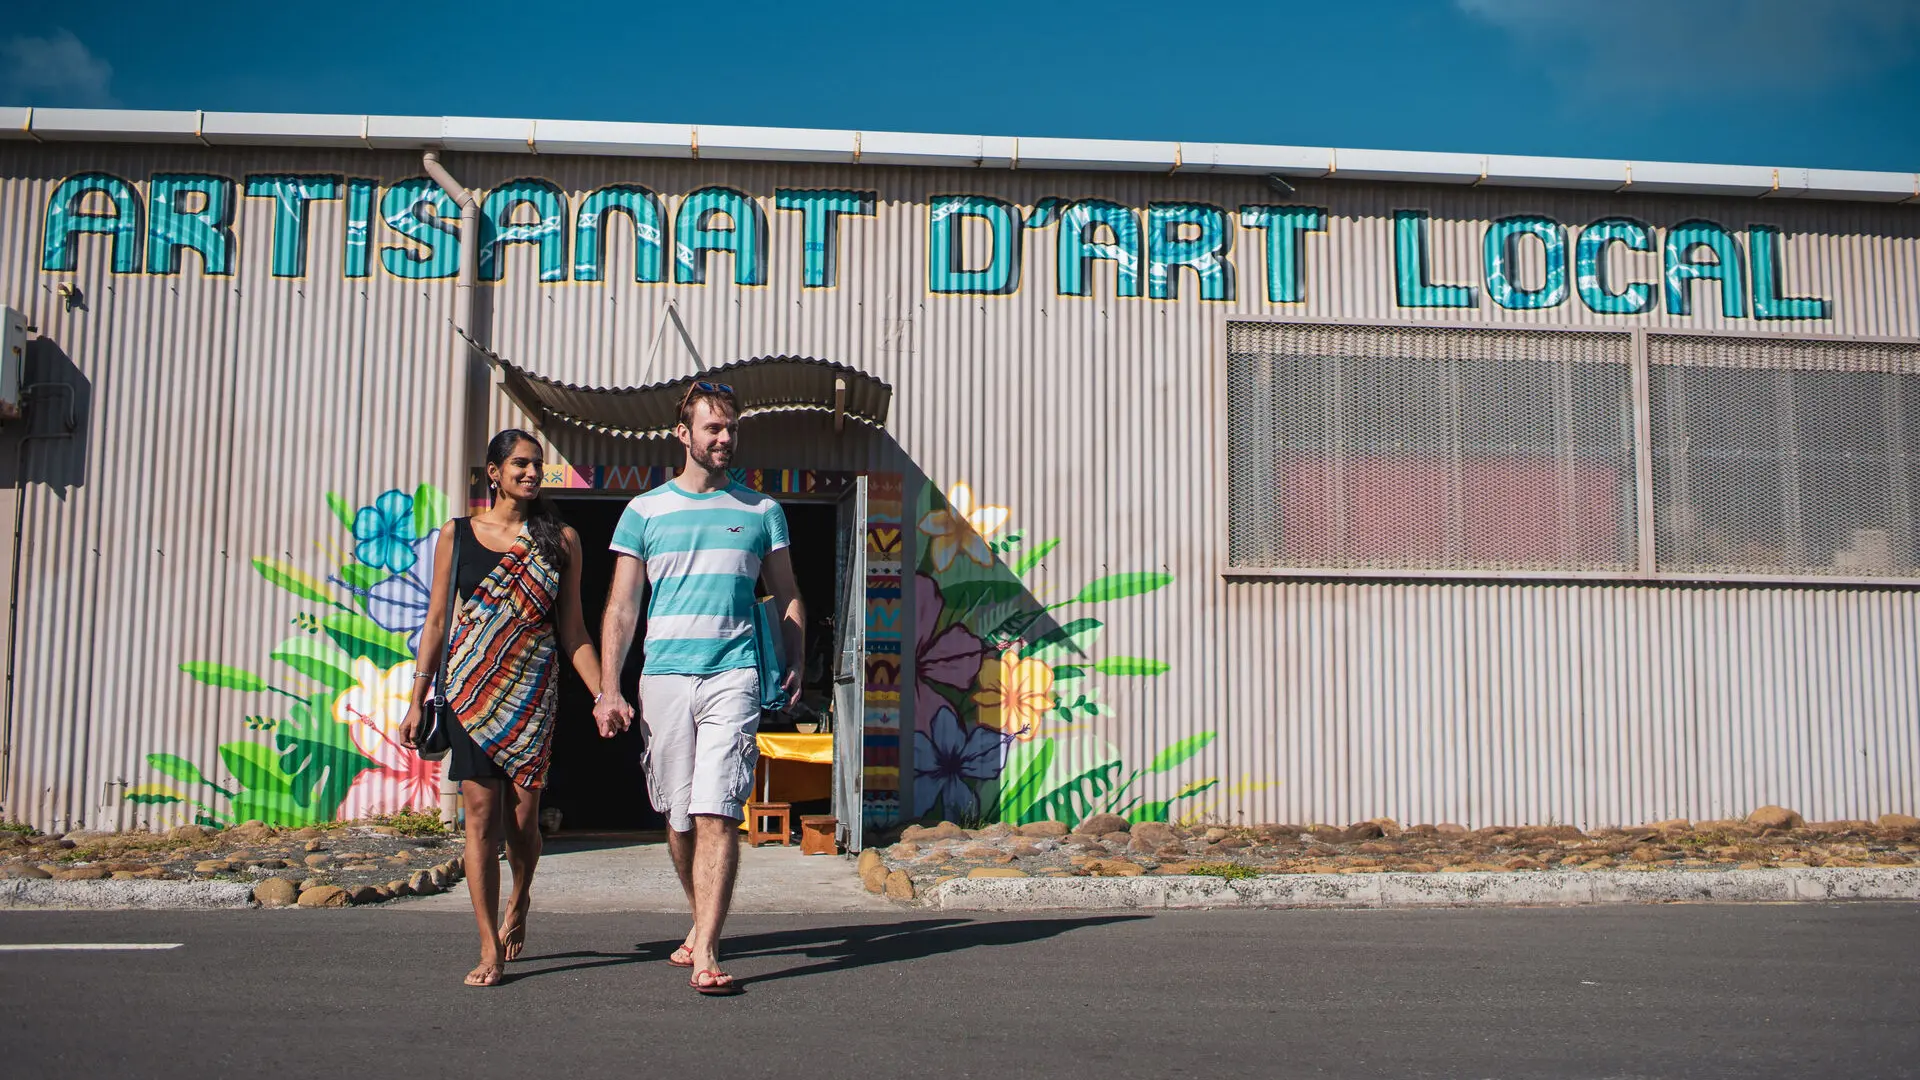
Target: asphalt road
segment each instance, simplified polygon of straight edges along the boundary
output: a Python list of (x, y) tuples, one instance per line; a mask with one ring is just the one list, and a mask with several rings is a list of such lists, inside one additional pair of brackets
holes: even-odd
[(698, 999), (663, 961), (685, 924), (667, 915), (538, 914), (525, 959), (501, 988), (475, 991), (459, 984), (472, 959), (471, 921), (456, 914), (392, 909), (181, 913), (0, 912), (0, 943), (182, 942), (178, 950), (130, 952), (0, 952), (0, 1074), (11, 1080), (44, 1077), (683, 1077), (718, 1080), (764, 1077), (1365, 1077), (1887, 1077), (1920, 1075), (1920, 904), (1886, 904), (1622, 907), (1530, 910), (1185, 912), (1149, 916), (1048, 914), (970, 918), (918, 912), (736, 918), (728, 965), (748, 986), (736, 999)]

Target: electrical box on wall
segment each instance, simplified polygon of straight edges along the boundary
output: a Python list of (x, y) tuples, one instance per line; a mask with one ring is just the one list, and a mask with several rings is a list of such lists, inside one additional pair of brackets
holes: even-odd
[(20, 398), (28, 329), (27, 316), (10, 308), (0, 307), (0, 422), (16, 419), (22, 414)]

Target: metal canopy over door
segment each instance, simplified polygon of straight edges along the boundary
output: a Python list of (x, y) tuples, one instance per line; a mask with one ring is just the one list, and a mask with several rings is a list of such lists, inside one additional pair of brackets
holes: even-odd
[(864, 765), (866, 588), (867, 476), (861, 475), (839, 503), (836, 595), (840, 607), (835, 619), (838, 649), (832, 710), (834, 759), (833, 813), (838, 823), (838, 839), (849, 853), (861, 851), (864, 808)]

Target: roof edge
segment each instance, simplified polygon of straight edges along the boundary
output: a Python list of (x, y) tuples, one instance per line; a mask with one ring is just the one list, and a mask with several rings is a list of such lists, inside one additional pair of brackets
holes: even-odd
[(1920, 204), (1920, 173), (1871, 171), (1218, 143), (1046, 138), (680, 124), (493, 118), (0, 107), (0, 141), (104, 142), (308, 148), (429, 149), (512, 154), (568, 154), (679, 159), (701, 158), (764, 162), (896, 165), (959, 168), (1226, 174), (1506, 187)]

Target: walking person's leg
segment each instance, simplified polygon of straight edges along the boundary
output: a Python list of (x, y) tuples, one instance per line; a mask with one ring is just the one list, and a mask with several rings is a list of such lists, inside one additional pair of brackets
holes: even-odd
[(502, 780), (463, 780), (462, 791), (465, 807), (465, 831), (464, 870), (480, 936), (480, 962), (465, 978), (469, 986), (495, 986), (502, 980), (504, 963), (497, 922), (500, 879), (499, 863), (495, 853), (510, 809), (503, 805)]
[[(694, 870), (696, 847), (696, 831), (684, 832), (669, 828), (667, 836), (670, 854), (675, 871), (687, 900), (690, 913), (697, 912)], [(669, 964), (678, 967), (693, 967), (693, 949), (697, 928), (692, 925), (685, 939), (669, 958)]]
[[(666, 817), (669, 852), (691, 912), (696, 911), (694, 878), (695, 836), (689, 809), (693, 784), (695, 757), (695, 735), (693, 695), (698, 679), (682, 675), (645, 675), (641, 679), (639, 720), (645, 737), (644, 770), (653, 807)], [(673, 966), (690, 967), (694, 934), (691, 929), (684, 943), (668, 959)]]
[(524, 946), (526, 925), (531, 903), (530, 887), (544, 843), (538, 820), (541, 791), (536, 788), (523, 788), (509, 781), (500, 783), (504, 802), (510, 805), (502, 815), (508, 860), (512, 875), (512, 888), (499, 932), (504, 962), (517, 960)]
[(701, 679), (695, 716), (696, 745), (690, 814), (695, 822), (693, 882), (695, 923), (692, 986), (703, 993), (729, 993), (738, 991), (731, 976), (720, 969), (718, 956), (722, 930), (730, 907), (739, 864), (738, 824), (743, 820), (758, 757), (755, 738), (760, 718), (758, 673), (751, 668), (724, 672)]

